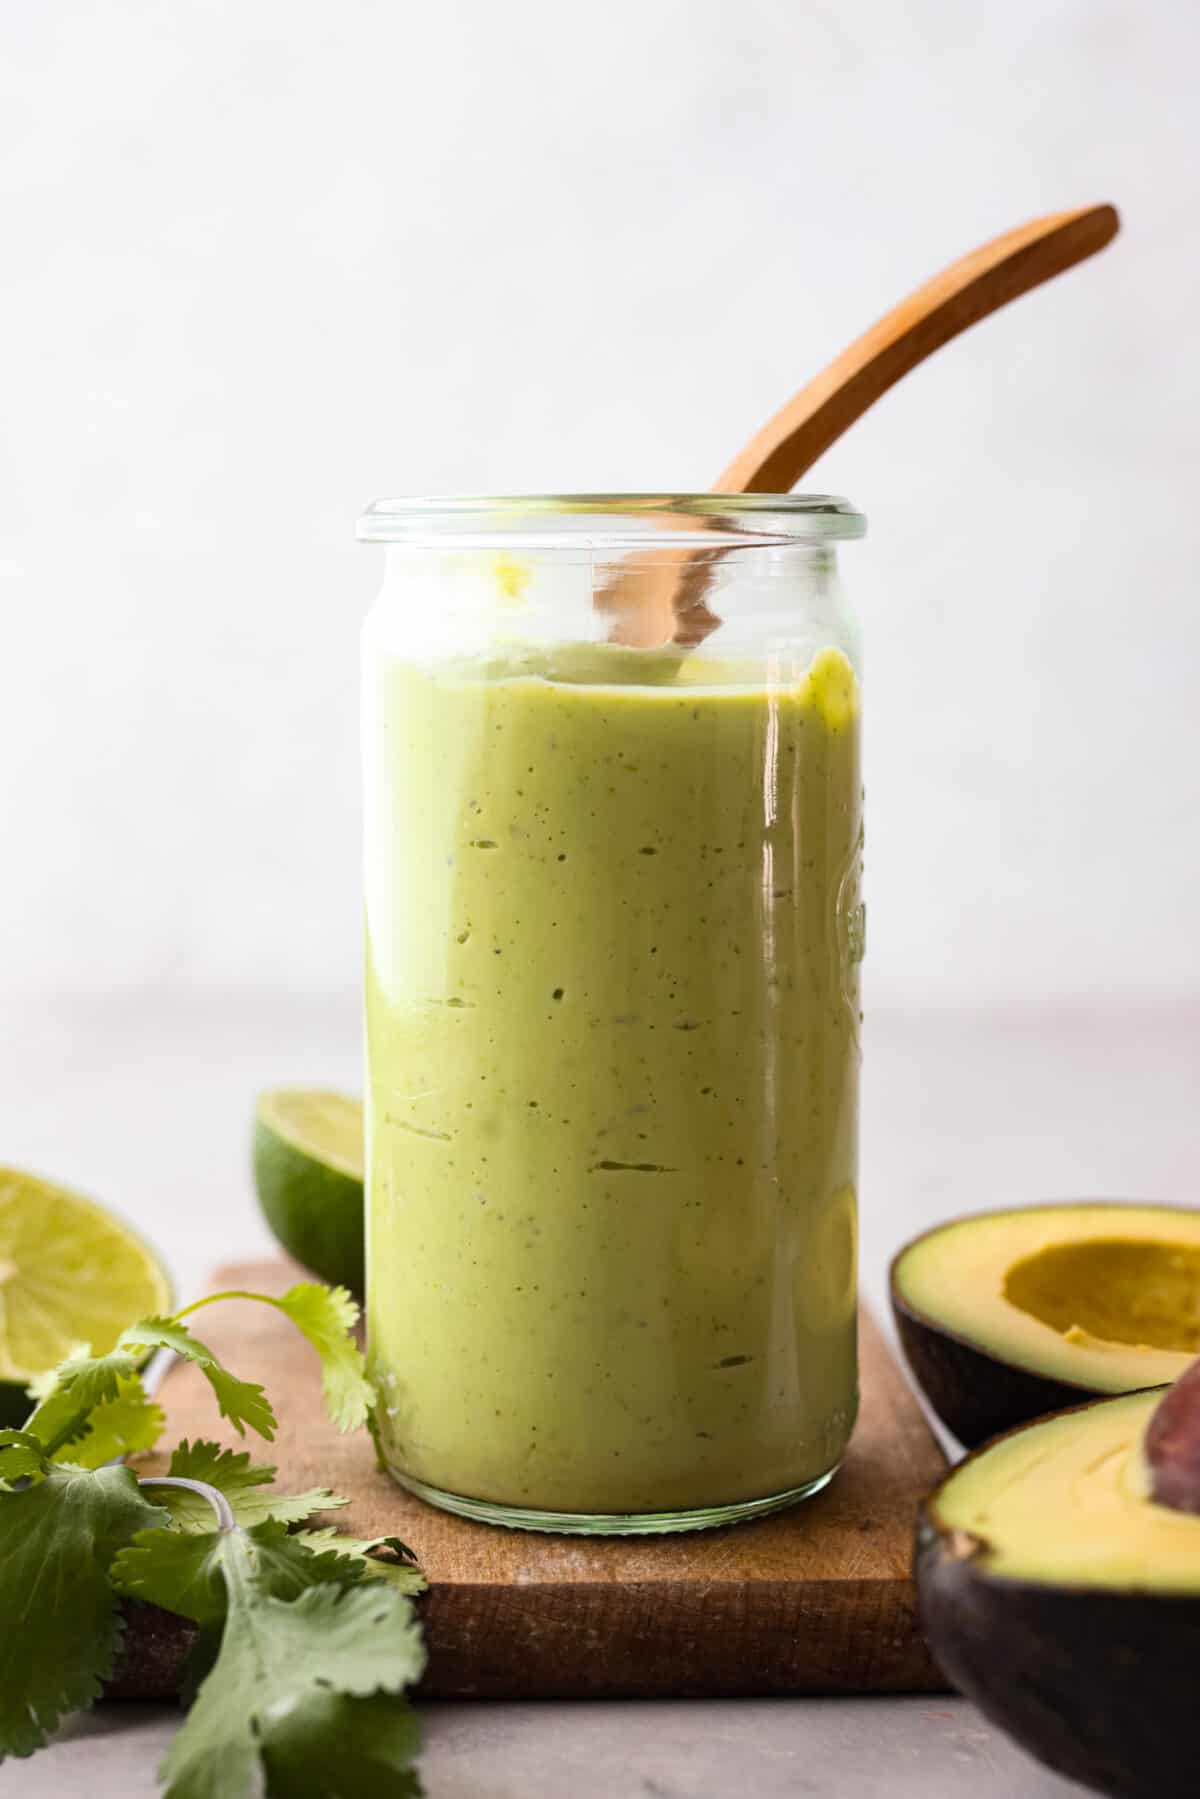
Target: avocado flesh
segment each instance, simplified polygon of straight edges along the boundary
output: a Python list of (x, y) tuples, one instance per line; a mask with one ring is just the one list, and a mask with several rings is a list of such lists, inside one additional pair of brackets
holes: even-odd
[(1154, 1390), (1087, 1405), (1016, 1431), (971, 1457), (950, 1475), (929, 1504), (928, 1516), (936, 1529), (960, 1534), (955, 1545), (978, 1573), (1047, 1586), (1135, 1590), (1141, 1593), (1188, 1593), (1200, 1600), (1200, 1518), (1159, 1505), (1150, 1496), (1149, 1478), (1142, 1453), (1143, 1434), (1163, 1393)]
[(1000, 1362), (1084, 1393), (1120, 1393), (1173, 1381), (1200, 1350), (1200, 1213), (1186, 1208), (1083, 1203), (1014, 1209), (957, 1220), (916, 1240), (899, 1255), (893, 1267), (893, 1303), (921, 1326), (953, 1338)]

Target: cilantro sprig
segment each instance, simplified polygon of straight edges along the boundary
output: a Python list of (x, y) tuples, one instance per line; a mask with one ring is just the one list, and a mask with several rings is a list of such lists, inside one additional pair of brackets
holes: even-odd
[(275, 1468), (209, 1441), (180, 1442), (165, 1474), (140, 1481), (116, 1459), (154, 1446), (165, 1427), (164, 1413), (145, 1389), (141, 1371), (150, 1352), (165, 1348), (197, 1365), (212, 1387), (220, 1414), (237, 1430), (273, 1439), (277, 1420), (263, 1388), (230, 1372), (182, 1320), (203, 1306), (226, 1298), (266, 1303), (283, 1312), (318, 1351), (329, 1414), (343, 1431), (365, 1425), (375, 1396), (353, 1334), (359, 1310), (345, 1290), (302, 1282), (281, 1297), (241, 1292), (212, 1295), (170, 1316), (135, 1323), (103, 1357), (82, 1346), (36, 1388), (36, 1405), (22, 1429), (0, 1431), (0, 1738), (0, 1758), (35, 1752), (68, 1712), (90, 1706), (114, 1670), (128, 1603), (148, 1602), (193, 1622), (199, 1629), (185, 1686), (195, 1701), (159, 1773), (168, 1799), (251, 1799), (264, 1792), (311, 1799), (349, 1790), (403, 1798), (421, 1791), (412, 1767), (419, 1741), (416, 1720), (401, 1696), (423, 1671), (424, 1649), (410, 1598), (426, 1585), (410, 1551), (396, 1538), (360, 1539), (309, 1521), (347, 1502), (323, 1487), (290, 1496), (274, 1490)]
[(176, 1737), (162, 1767), (168, 1799), (196, 1799), (256, 1792), (264, 1775), (270, 1792), (322, 1799), (333, 1793), (414, 1794), (420, 1790), (411, 1766), (418, 1744), (414, 1719), (401, 1702), (383, 1700), (419, 1679), (426, 1659), (409, 1600), (379, 1583), (348, 1589), (334, 1582), (309, 1586), (289, 1603), (273, 1597), (256, 1565), (248, 1533), (236, 1530), (225, 1537), (218, 1550), (228, 1609), (220, 1650), (185, 1725)]
[(206, 1296), (169, 1317), (144, 1320), (124, 1331), (111, 1353), (93, 1358), (85, 1345), (36, 1388), (40, 1403), (23, 1428), (41, 1441), (49, 1457), (76, 1445), (68, 1460), (86, 1453), (90, 1432), (114, 1421), (101, 1408), (122, 1405), (126, 1429), (148, 1439), (128, 1447), (150, 1447), (162, 1426), (162, 1415), (141, 1387), (140, 1369), (150, 1352), (164, 1348), (195, 1364), (210, 1382), (221, 1414), (243, 1436), (247, 1426), (270, 1442), (277, 1428), (274, 1413), (261, 1385), (234, 1376), (181, 1320), (203, 1307), (234, 1298), (273, 1306), (289, 1318), (319, 1352), (325, 1396), (333, 1420), (342, 1431), (363, 1427), (376, 1397), (353, 1333), (359, 1308), (345, 1289), (298, 1283), (281, 1297), (237, 1290)]
[[(364, 1427), (376, 1396), (366, 1374), (365, 1361), (352, 1336), (360, 1308), (345, 1288), (300, 1282), (280, 1297), (235, 1290), (210, 1295), (183, 1309), (170, 1324), (201, 1307), (227, 1299), (250, 1299), (273, 1306), (289, 1318), (317, 1350), (321, 1360), (323, 1389), (330, 1415), (343, 1432)], [(261, 1387), (252, 1390), (261, 1396)], [(261, 1433), (272, 1436), (274, 1430)]]

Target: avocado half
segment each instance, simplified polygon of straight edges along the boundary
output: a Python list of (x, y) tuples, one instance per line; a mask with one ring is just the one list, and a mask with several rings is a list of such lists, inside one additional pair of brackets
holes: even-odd
[(946, 1674), (990, 1719), (1048, 1765), (1117, 1799), (1194, 1799), (1200, 1792), (1200, 1733), (1196, 1726), (1196, 1684), (1200, 1658), (1200, 1518), (1157, 1502), (1142, 1440), (1163, 1394), (1154, 1391), (1094, 1402), (1009, 1433), (958, 1465), (923, 1506), (918, 1525), (916, 1571), (923, 1624), (933, 1653)]
[(1172, 1382), (1200, 1351), (1200, 1211), (1186, 1207), (1089, 1201), (1032, 1206), (959, 1217), (906, 1244), (893, 1261), (890, 1282), (892, 1307), (901, 1343), (915, 1378), (938, 1417), (965, 1446), (974, 1447), (1006, 1429), (1097, 1395), (1118, 1394)]

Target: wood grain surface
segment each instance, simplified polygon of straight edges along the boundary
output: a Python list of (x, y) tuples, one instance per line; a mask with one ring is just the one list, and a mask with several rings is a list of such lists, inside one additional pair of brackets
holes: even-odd
[[(180, 1364), (169, 1372), (159, 1394), (170, 1420), (166, 1443), (200, 1436), (251, 1449), (257, 1459), (276, 1462), (280, 1486), (293, 1490), (324, 1484), (351, 1498), (350, 1506), (328, 1517), (358, 1535), (397, 1534), (414, 1548), (432, 1585), (420, 1603), (431, 1657), (421, 1693), (444, 1697), (638, 1697), (945, 1691), (920, 1634), (909, 1566), (916, 1503), (944, 1472), (944, 1460), (875, 1322), (864, 1316), (861, 1338), (863, 1402), (858, 1427), (844, 1467), (823, 1495), (761, 1522), (671, 1538), (579, 1539), (505, 1530), (469, 1522), (427, 1507), (376, 1470), (365, 1433), (341, 1437), (324, 1415), (316, 1356), (274, 1309), (230, 1303), (205, 1312), (199, 1333), (234, 1371), (264, 1383), (281, 1423), (274, 1445), (240, 1441), (217, 1416), (210, 1389), (196, 1368)], [(280, 1293), (301, 1274), (281, 1260), (221, 1268), (214, 1285)], [(141, 1457), (138, 1473), (163, 1471), (166, 1457)]]

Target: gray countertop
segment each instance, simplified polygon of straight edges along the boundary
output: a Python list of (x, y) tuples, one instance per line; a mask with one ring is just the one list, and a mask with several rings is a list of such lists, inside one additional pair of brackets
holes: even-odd
[[(993, 1729), (963, 1700), (753, 1700), (705, 1702), (436, 1704), (424, 1708), (426, 1745), (420, 1768), (429, 1799), (712, 1799), (940, 1799), (962, 1794), (974, 1799), (1069, 1799), (1085, 1790), (1040, 1768)], [(0, 1770), (0, 1792), (22, 1799), (57, 1799), (86, 1793), (89, 1799), (155, 1799), (153, 1770), (174, 1729), (171, 1713), (159, 1707), (113, 1705), (70, 1725), (56, 1745), (34, 1761)]]
[[(1048, 1016), (868, 1015), (864, 1095), (863, 1280), (868, 1297), (881, 1304), (888, 1255), (911, 1233), (954, 1212), (1045, 1197), (1124, 1196), (1195, 1200), (1194, 1088), (1200, 1017), (1195, 1011), (1096, 1012)], [(350, 1006), (337, 1016), (247, 999), (191, 1009), (124, 997), (85, 1011), (44, 1003), (12, 1018), (0, 1056), (2, 1159), (75, 1183), (119, 1208), (165, 1250), (186, 1292), (212, 1262), (267, 1246), (250, 1197), (246, 1161), (249, 1111), (258, 1086), (289, 1080), (358, 1085), (357, 1021)], [(1038, 1768), (961, 1700), (917, 1698), (640, 1703), (442, 1704), (425, 1707), (427, 1746), (421, 1769), (431, 1799), (515, 1799), (566, 1794), (577, 1799), (718, 1799), (745, 1794), (887, 1799), (1060, 1799), (1082, 1790)], [(108, 1706), (70, 1724), (46, 1754), (0, 1769), (0, 1795), (31, 1799), (85, 1792), (93, 1799), (147, 1799), (176, 1715), (168, 1707)]]

